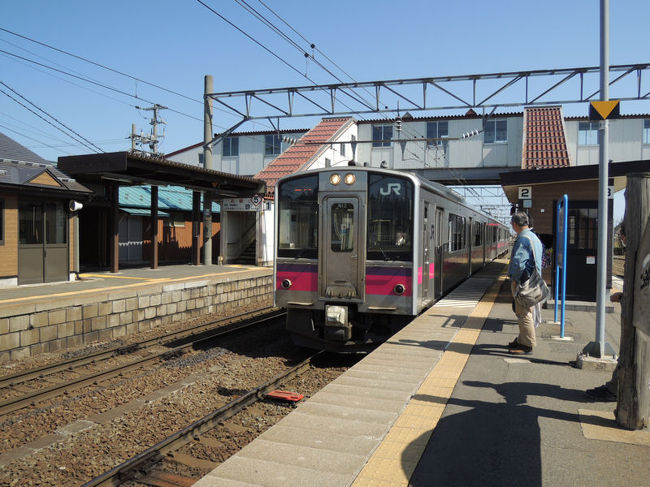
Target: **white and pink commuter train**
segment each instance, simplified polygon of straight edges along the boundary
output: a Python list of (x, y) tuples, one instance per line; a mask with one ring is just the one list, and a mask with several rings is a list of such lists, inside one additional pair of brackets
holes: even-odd
[(279, 179), (276, 188), (275, 305), (288, 309), (286, 328), (297, 345), (334, 351), (365, 351), (391, 336), (395, 331), (475, 272), (506, 251), (510, 235), (508, 228), (493, 218), (468, 206), (462, 197), (445, 187), (406, 172), (355, 166), (345, 166), (298, 173)]

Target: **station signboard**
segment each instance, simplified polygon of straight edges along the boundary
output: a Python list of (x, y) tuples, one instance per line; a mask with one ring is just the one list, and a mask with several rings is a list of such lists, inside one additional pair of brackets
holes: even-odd
[(241, 198), (227, 198), (222, 200), (222, 211), (261, 211), (263, 207), (263, 199), (262, 195), (256, 194), (251, 197)]

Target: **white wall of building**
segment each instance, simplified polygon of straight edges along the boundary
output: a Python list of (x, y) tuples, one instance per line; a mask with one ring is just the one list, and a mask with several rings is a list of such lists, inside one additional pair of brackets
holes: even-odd
[(347, 128), (329, 146), (325, 146), (315, 157), (314, 161), (310, 165), (306, 170), (312, 170), (327, 167), (327, 163), (331, 166), (346, 165), (349, 161), (353, 159), (352, 152), (352, 147), (350, 142), (353, 138), (358, 140), (358, 125), (352, 124)]
[[(609, 159), (618, 162), (642, 160), (650, 158), (650, 144), (643, 144), (643, 131), (644, 119), (640, 118), (618, 119), (609, 121)], [(567, 146), (571, 163), (576, 166), (594, 164), (599, 164), (599, 148), (597, 144), (589, 145), (580, 145), (579, 128), (580, 121), (576, 120), (565, 121)]]
[(262, 265), (267, 266), (272, 265), (274, 260), (274, 244), (275, 240), (274, 227), (274, 213), (275, 211), (273, 202), (265, 202), (265, 210), (262, 211), (260, 215), (260, 222), (258, 240), (261, 244), (261, 248), (259, 250), (260, 254), (258, 258), (262, 260)]
[[(246, 135), (235, 135), (239, 140), (239, 155), (223, 157), (223, 142), (221, 141), (213, 146), (213, 162), (215, 170), (243, 176), (253, 176), (267, 166), (277, 155), (265, 156), (265, 133)], [(172, 156), (172, 161), (203, 167), (203, 148), (199, 146)], [(282, 133), (280, 137), (300, 138), (305, 132), (300, 130), (300, 132)], [(290, 145), (282, 141), (281, 151), (286, 150)]]
[[(374, 167), (379, 167), (384, 160), (389, 168), (402, 169), (441, 168), (452, 167), (465, 168), (488, 167), (520, 167), (522, 151), (523, 116), (506, 117), (507, 123), (507, 141), (485, 144), (481, 134), (462, 140), (462, 134), (483, 129), (483, 122), (481, 118), (452, 119), (448, 120), (448, 137), (455, 140), (444, 141), (440, 144), (428, 144), (424, 141), (408, 141), (403, 148), (401, 143), (393, 142), (390, 147), (373, 147), (371, 143), (358, 144), (357, 159), (358, 163), (368, 163)], [(393, 138), (411, 139), (416, 138), (426, 139), (427, 129), (427, 121), (402, 121), (401, 136), (393, 127)], [(373, 124), (364, 123), (359, 125), (359, 140), (366, 141), (372, 140)], [(379, 122), (375, 125), (393, 124), (391, 122)], [(494, 116), (494, 120), (503, 119)]]

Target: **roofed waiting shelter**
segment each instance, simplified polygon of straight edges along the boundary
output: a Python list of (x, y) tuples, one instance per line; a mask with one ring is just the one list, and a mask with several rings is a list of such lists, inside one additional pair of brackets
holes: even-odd
[(179, 163), (160, 158), (125, 152), (107, 153), (59, 157), (58, 167), (95, 191), (96, 196), (89, 209), (94, 215), (87, 219), (89, 228), (82, 228), (84, 234), (92, 234), (96, 247), (82, 245), (81, 251), (97, 256), (100, 263), (108, 263), (112, 272), (117, 272), (119, 268), (119, 233), (120, 225), (119, 202), (119, 186), (151, 185), (150, 225), (152, 246), (150, 259), (152, 268), (158, 268), (158, 186), (181, 186), (193, 191), (192, 208), (192, 264), (198, 264), (201, 244), (201, 193), (211, 200), (238, 197), (246, 197), (265, 192), (265, 185), (262, 181)]

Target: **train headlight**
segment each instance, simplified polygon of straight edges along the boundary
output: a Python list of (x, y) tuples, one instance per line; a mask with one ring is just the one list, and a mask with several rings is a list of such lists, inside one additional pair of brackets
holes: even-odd
[(395, 294), (400, 295), (402, 295), (405, 291), (405, 286), (402, 284), (397, 284), (394, 288), (394, 290)]
[(340, 174), (336, 173), (334, 173), (329, 177), (330, 184), (335, 185), (335, 186), (339, 184), (341, 180), (341, 178)]
[(281, 284), (281, 286), (285, 289), (286, 289), (290, 288), (292, 284), (290, 280), (288, 279), (284, 279)]
[(354, 174), (353, 173), (349, 173), (345, 175), (344, 180), (345, 184), (350, 185), (354, 184), (356, 180), (356, 178)]

